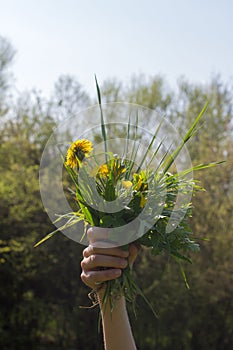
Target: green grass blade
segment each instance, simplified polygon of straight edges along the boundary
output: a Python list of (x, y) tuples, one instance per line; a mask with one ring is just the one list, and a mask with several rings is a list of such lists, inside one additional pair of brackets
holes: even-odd
[(130, 120), (130, 115), (129, 115), (127, 127), (127, 135), (125, 147), (122, 158), (122, 161), (124, 161), (125, 157), (127, 157), (129, 145), (130, 133), (130, 125), (131, 127)]
[(34, 248), (38, 247), (40, 245), (46, 241), (59, 231), (59, 229), (57, 229), (52, 232), (48, 234), (42, 239), (34, 245)]
[(102, 108), (101, 99), (101, 95), (99, 86), (97, 80), (96, 76), (95, 74), (95, 79), (97, 92), (99, 108), (100, 108), (101, 124), (101, 129), (102, 135), (104, 142), (104, 144), (105, 160), (107, 164), (108, 159), (107, 152), (107, 144), (106, 139), (107, 141), (106, 130), (104, 120)]
[(135, 133), (134, 138), (133, 145), (130, 157), (130, 163), (127, 170), (125, 177), (127, 179), (129, 179), (134, 163), (139, 146), (138, 144), (137, 149), (136, 148), (137, 139), (138, 131), (138, 112), (137, 110), (136, 118)]
[(161, 121), (158, 126), (154, 134), (146, 151), (144, 155), (138, 168), (137, 169), (136, 173), (138, 173), (141, 169), (153, 145), (156, 138), (161, 127), (163, 121)]
[(163, 169), (163, 173), (166, 173), (169, 169), (182, 149), (183, 147), (186, 143), (193, 135), (196, 130), (196, 127), (200, 120), (204, 114), (207, 108), (209, 103), (207, 102), (199, 114), (196, 118), (192, 125), (187, 132), (184, 137), (182, 141), (178, 146), (174, 152), (164, 161), (162, 165)]
[(48, 234), (42, 239), (34, 245), (34, 248), (38, 247), (40, 245), (49, 239), (55, 234), (60, 231), (70, 227), (74, 225), (78, 222), (84, 220), (81, 218), (77, 218), (72, 220), (71, 219), (67, 221), (64, 225), (58, 228), (52, 232)]
[[(172, 175), (171, 177), (181, 177), (185, 176), (191, 172), (196, 171), (197, 171), (209, 168), (214, 167), (223, 163), (225, 163), (225, 161), (221, 161), (217, 162), (213, 162), (204, 164), (200, 164), (192, 167), (176, 174)], [(167, 179), (168, 181), (170, 177), (169, 177)]]

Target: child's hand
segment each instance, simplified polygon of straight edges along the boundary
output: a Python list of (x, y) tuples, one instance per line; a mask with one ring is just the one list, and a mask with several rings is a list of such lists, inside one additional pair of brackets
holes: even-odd
[[(90, 243), (89, 246), (84, 249), (83, 254), (83, 259), (81, 263), (82, 270), (81, 277), (82, 281), (88, 286), (94, 290), (97, 290), (102, 283), (106, 281), (111, 280), (118, 278), (121, 274), (123, 269), (127, 267), (128, 263), (132, 267), (133, 263), (137, 256), (139, 249), (135, 244), (130, 244), (128, 250), (123, 250), (122, 248), (113, 246), (110, 243), (102, 242), (107, 236), (107, 229), (94, 227), (92, 227), (87, 231), (88, 239)], [(101, 248), (104, 246), (105, 248)]]

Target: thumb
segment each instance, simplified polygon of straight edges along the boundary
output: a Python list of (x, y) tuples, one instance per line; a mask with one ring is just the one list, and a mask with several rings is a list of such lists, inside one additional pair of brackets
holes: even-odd
[(141, 248), (140, 244), (136, 243), (131, 243), (129, 246), (129, 258), (128, 258), (130, 269), (132, 269), (134, 263)]

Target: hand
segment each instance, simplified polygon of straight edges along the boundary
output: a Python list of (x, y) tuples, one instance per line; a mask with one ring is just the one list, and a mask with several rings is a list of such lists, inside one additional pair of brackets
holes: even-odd
[(88, 247), (84, 249), (83, 254), (83, 259), (81, 263), (82, 270), (81, 277), (82, 281), (88, 286), (94, 290), (98, 290), (101, 283), (118, 278), (122, 274), (122, 269), (127, 268), (128, 262), (131, 267), (137, 256), (139, 250), (138, 246), (132, 243), (129, 246), (128, 250), (123, 250), (122, 248), (113, 246), (112, 244), (102, 240), (107, 239), (107, 234), (108, 230), (104, 228), (92, 227), (87, 231), (88, 239), (90, 243)]

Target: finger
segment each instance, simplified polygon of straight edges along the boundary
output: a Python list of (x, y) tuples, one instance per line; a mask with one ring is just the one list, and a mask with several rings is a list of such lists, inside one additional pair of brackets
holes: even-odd
[(120, 269), (107, 269), (109, 270), (95, 271), (83, 271), (81, 275), (81, 278), (84, 283), (94, 289), (101, 283), (118, 278), (121, 274), (122, 273)]
[(128, 257), (130, 267), (132, 267), (134, 262), (136, 259), (140, 249), (140, 246), (137, 245), (133, 243), (129, 245), (129, 259)]
[(112, 256), (104, 255), (93, 254), (88, 257), (83, 259), (81, 263), (81, 265), (82, 269), (88, 271), (88, 270), (92, 270), (100, 267), (119, 268), (124, 268), (126, 267), (128, 263), (126, 259)]
[(129, 256), (129, 252), (118, 247), (110, 248), (106, 248), (98, 247), (98, 245), (96, 245), (97, 242), (93, 243), (95, 244), (90, 244), (87, 248), (84, 249), (83, 253), (83, 257), (89, 257), (89, 256), (98, 254), (99, 255), (106, 255), (120, 257), (125, 258)]
[(87, 236), (90, 243), (92, 243), (96, 241), (105, 240), (109, 239), (108, 238), (108, 233), (109, 229), (108, 228), (94, 227), (90, 227), (87, 232)]

